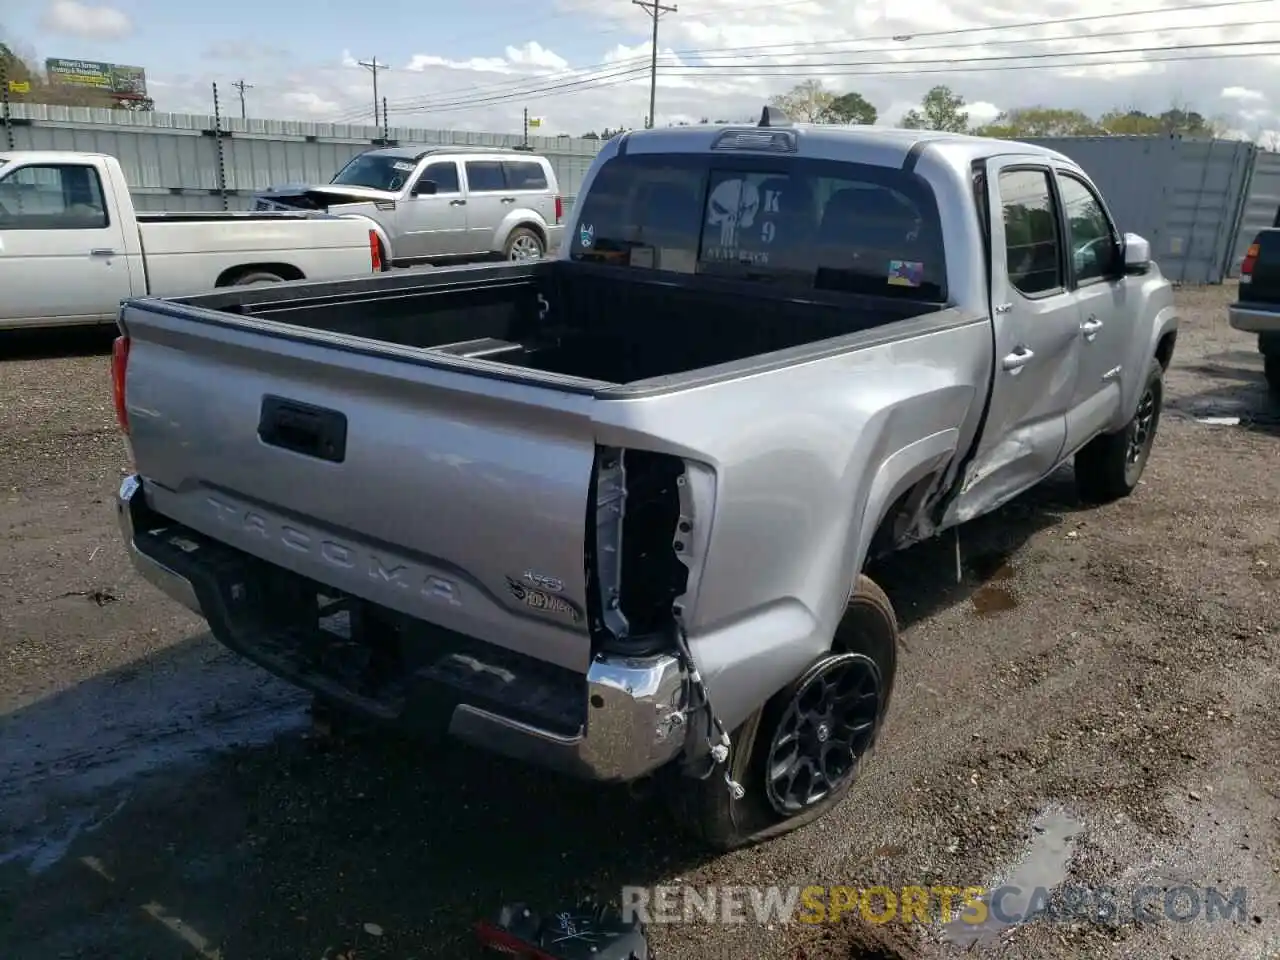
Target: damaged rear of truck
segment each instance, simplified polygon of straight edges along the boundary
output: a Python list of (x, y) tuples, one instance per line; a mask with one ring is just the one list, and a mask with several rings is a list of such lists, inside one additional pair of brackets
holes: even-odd
[(120, 488), (119, 518), (135, 564), (147, 579), (208, 621), (218, 640), (335, 705), (390, 722), (444, 730), (475, 745), (568, 773), (611, 782), (663, 775), (688, 825), (717, 846), (732, 847), (814, 818), (842, 796), (887, 709), (895, 666), (896, 622), (886, 597), (862, 572), (869, 554), (934, 532), (951, 502), (982, 423), (994, 367), (983, 234), (966, 165), (916, 152), (899, 134), (844, 138), (792, 128), (654, 132), (606, 144), (589, 175), (560, 259), (337, 283), (302, 283), (124, 305), (113, 363), (117, 412), (137, 470)]

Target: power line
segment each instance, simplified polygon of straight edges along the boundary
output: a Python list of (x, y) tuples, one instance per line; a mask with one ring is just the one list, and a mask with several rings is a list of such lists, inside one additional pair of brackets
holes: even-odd
[[(844, 64), (844, 66), (893, 67), (903, 69), (840, 69), (828, 72), (838, 76), (892, 77), (922, 74), (957, 74), (1019, 70), (1063, 70), (1116, 65), (1247, 59), (1280, 55), (1280, 50), (1252, 50), (1242, 53), (1206, 53), (1181, 55), (1181, 51), (1217, 47), (1229, 50), (1242, 47), (1280, 46), (1280, 39), (1272, 40), (1231, 42), (1173, 47), (1140, 47), (1093, 52), (1061, 52), (1038, 55), (1039, 62), (991, 65), (982, 65), (994, 60), (1000, 61), (1038, 58), (1033, 55), (987, 58), (938, 59), (911, 61), (866, 61)], [(667, 72), (671, 76), (739, 77), (743, 71), (721, 67), (718, 72), (696, 71), (674, 68)], [(633, 69), (628, 75), (592, 79), (592, 89), (602, 89), (633, 82), (637, 71)], [(567, 88), (581, 87), (580, 82), (550, 85), (536, 93), (523, 92), (519, 96), (529, 98), (564, 95)], [(1126, 53), (1171, 54), (1175, 55), (1154, 57), (1141, 56), (1107, 61), (1074, 59), (1070, 62), (1042, 62), (1046, 59), (1063, 60), (1073, 58), (1107, 56)], [(429, 112), (451, 112), (473, 108), (476, 102), (461, 101), (451, 104), (426, 107)], [(791, 72), (769, 75), (781, 79), (799, 79), (813, 77), (812, 73)], [(515, 95), (487, 98), (485, 106), (515, 100)], [(827, 69), (822, 65), (806, 65), (811, 69)]]
[(249, 84), (242, 78), (230, 84), (238, 90), (240, 102), (242, 119), (246, 119), (246, 109), (245, 90), (253, 88), (253, 84)]
[(658, 34), (659, 22), (663, 14), (679, 12), (676, 5), (665, 5), (657, 0), (631, 0), (632, 4), (645, 10), (651, 18), (652, 24), (651, 59), (650, 64), (650, 89), (649, 108), (646, 127), (652, 128), (655, 123), (655, 111), (657, 78)]
[[(757, 65), (739, 68), (726, 64), (693, 64), (664, 67), (664, 74), (670, 76), (701, 76), (706, 77), (739, 76), (747, 69), (772, 71), (764, 75), (772, 77), (807, 76), (811, 70), (828, 70), (833, 67), (911, 67), (915, 65), (980, 63), (984, 62), (1071, 57), (1075, 56), (1092, 57), (1131, 52), (1151, 52), (1233, 46), (1240, 41), (1223, 41), (1213, 44), (1202, 44), (1187, 48), (1173, 46), (1121, 48), (1096, 51), (1056, 51), (1026, 52), (994, 57), (934, 58), (903, 60), (866, 60)], [(646, 69), (639, 66), (584, 76), (561, 82), (544, 82), (539, 86), (479, 97), (472, 96), (446, 100), (424, 98), (404, 105), (397, 111), (443, 112), (456, 107), (494, 105), (523, 97), (533, 97), (583, 88), (616, 85), (605, 81), (628, 82)], [(1061, 42), (1074, 37), (1005, 41), (1002, 45)], [(931, 49), (962, 49), (966, 46), (988, 47), (1001, 45), (997, 43), (974, 43), (966, 45), (936, 46)], [(898, 47), (848, 51), (862, 54), (897, 53)], [(1117, 37), (1151, 32), (1132, 30), (1093, 35)], [(1261, 45), (1280, 43), (1279, 39), (1248, 42)], [(1204, 29), (1203, 25), (1168, 29)], [(918, 52), (932, 48), (920, 47), (911, 52)], [(1280, 21), (1260, 21), (1259, 24), (1276, 23)]]
[[(1126, 17), (1175, 14), (1194, 11), (1253, 6), (1275, 0), (1212, 0), (1205, 2), (1172, 7), (1151, 7), (1101, 14), (1023, 21), (1013, 23), (917, 32), (912, 34), (887, 34), (851, 39), (812, 41), (811, 46), (889, 41), (899, 44), (918, 39), (1022, 30), (1117, 19)], [(416, 109), (441, 97), (491, 91), (505, 91), (535, 83), (577, 78), (588, 72), (623, 68), (652, 59), (652, 53), (649, 58), (639, 57), (600, 63), (537, 77), (475, 86), (446, 88), (433, 95), (406, 97), (389, 101), (402, 113), (404, 108)], [(784, 56), (778, 49), (802, 45), (793, 43), (680, 49), (671, 53), (682, 58), (694, 56), (704, 59), (725, 59), (731, 56), (742, 59)], [(1018, 42), (1044, 42), (1052, 40), (1090, 39), (1098, 34), (1078, 35), (1056, 38), (1021, 38), (1005, 41), (991, 41), (990, 45)], [(1224, 24), (1204, 24), (1194, 28), (1205, 29), (1226, 26), (1252, 26), (1246, 23), (1229, 22)], [(940, 49), (936, 47), (894, 47), (904, 50)], [(870, 50), (828, 51), (828, 53), (865, 53)], [(790, 4), (761, 4), (771, 9)], [(1162, 32), (1157, 29), (1131, 32)], [(343, 117), (348, 118), (354, 114), (344, 112)], [(797, 4), (812, 0), (796, 0)], [(722, 63), (707, 66), (727, 66)]]
[(369, 61), (357, 61), (358, 65), (370, 71), (372, 75), (373, 89), (374, 125), (376, 127), (380, 126), (379, 119), (378, 72), (382, 70), (390, 69), (388, 65), (384, 64), (380, 64), (375, 56)]

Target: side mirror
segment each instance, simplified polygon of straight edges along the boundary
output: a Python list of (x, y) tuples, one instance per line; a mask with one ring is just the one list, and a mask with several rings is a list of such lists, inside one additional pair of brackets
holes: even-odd
[(1137, 274), (1144, 273), (1149, 267), (1151, 263), (1151, 251), (1149, 242), (1145, 238), (1133, 233), (1125, 233), (1123, 244), (1123, 257), (1124, 269), (1127, 274)]
[(437, 183), (432, 180), (424, 179), (418, 181), (415, 185), (412, 192), (413, 196), (431, 195), (435, 195), (437, 191)]

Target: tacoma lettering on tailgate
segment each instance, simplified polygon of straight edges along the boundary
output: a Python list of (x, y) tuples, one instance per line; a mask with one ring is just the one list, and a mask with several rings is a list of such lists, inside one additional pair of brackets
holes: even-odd
[(208, 496), (207, 501), (220, 525), (303, 554), (336, 570), (361, 571), (371, 580), (408, 590), (416, 590), (425, 597), (455, 605), (461, 605), (457, 587), (451, 581), (400, 561), (386, 559), (374, 552), (342, 541), (306, 530), (284, 521), (250, 509)]

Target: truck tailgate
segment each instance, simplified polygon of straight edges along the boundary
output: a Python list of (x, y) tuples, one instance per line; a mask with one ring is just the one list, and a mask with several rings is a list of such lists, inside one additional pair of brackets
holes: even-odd
[(208, 536), (330, 587), (472, 637), (585, 673), (590, 657), (584, 560), (587, 513), (595, 450), (587, 396), (455, 373), (376, 351), (347, 351), (320, 341), (267, 335), (249, 325), (219, 324), (130, 304), (120, 322), (130, 340), (125, 394), (133, 453), (153, 510)]

